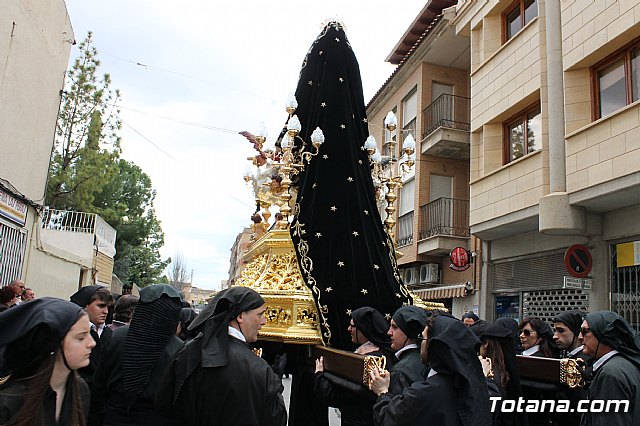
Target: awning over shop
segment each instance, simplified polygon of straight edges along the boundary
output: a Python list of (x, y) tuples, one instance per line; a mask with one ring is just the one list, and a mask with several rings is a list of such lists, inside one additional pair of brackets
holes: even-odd
[(465, 282), (460, 284), (450, 285), (427, 289), (416, 290), (414, 291), (418, 296), (424, 300), (429, 300), (450, 298), (457, 297), (465, 297), (468, 292), (468, 286)]

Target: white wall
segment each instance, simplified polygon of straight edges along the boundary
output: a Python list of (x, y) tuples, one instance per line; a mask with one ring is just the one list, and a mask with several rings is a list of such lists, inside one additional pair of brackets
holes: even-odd
[(27, 269), (25, 280), (26, 285), (34, 290), (36, 297), (50, 296), (57, 297), (67, 300), (78, 288), (81, 267), (79, 264), (65, 261), (55, 256), (48, 254), (36, 249), (31, 251), (29, 267)]
[(7, 180), (20, 192), (33, 201), (42, 202), (46, 181), (60, 98), (59, 92), (62, 88), (74, 36), (64, 0), (1, 0), (0, 5), (0, 90), (0, 178)]

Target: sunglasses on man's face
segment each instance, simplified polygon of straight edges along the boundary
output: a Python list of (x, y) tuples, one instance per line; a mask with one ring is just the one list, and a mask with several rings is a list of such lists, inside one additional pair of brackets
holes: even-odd
[(528, 337), (533, 333), (537, 333), (535, 331), (527, 329), (522, 329), (521, 331), (520, 329), (520, 334), (524, 334), (527, 338)]

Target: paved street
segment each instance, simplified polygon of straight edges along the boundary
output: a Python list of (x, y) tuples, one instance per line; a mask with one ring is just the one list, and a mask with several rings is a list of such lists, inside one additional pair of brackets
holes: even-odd
[[(283, 395), (287, 410), (288, 412), (289, 407), (290, 389), (292, 380), (289, 376), (289, 378), (283, 378), (282, 383), (283, 381), (284, 389)], [(329, 426), (338, 426), (341, 424), (338, 416), (335, 409), (329, 407)]]

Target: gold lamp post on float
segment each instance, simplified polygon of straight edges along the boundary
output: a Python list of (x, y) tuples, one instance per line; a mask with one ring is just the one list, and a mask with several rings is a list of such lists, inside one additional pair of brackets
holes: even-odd
[[(386, 231), (392, 240), (395, 240), (395, 235), (393, 229), (396, 225), (396, 221), (394, 215), (396, 208), (394, 204), (397, 199), (397, 190), (401, 188), (404, 176), (410, 172), (415, 162), (415, 140), (411, 134), (407, 134), (403, 139), (402, 151), (403, 155), (399, 160), (395, 155), (397, 142), (391, 139), (384, 143), (390, 147), (391, 156), (385, 156), (381, 155), (378, 149), (376, 141), (373, 136), (369, 136), (363, 145), (369, 156), (372, 169), (372, 175), (376, 188), (384, 191), (384, 197), (387, 204), (385, 208), (387, 215), (384, 221)], [(393, 112), (390, 111), (385, 118), (385, 127), (391, 134), (397, 129), (397, 120)]]
[(307, 144), (299, 135), (302, 127), (297, 115), (294, 114), (297, 108), (298, 104), (294, 95), (290, 94), (286, 103), (286, 110), (289, 115), (287, 126), (287, 131), (281, 141), (282, 154), (279, 163), (282, 179), (281, 184), (283, 191), (281, 196), (282, 204), (280, 207), (281, 218), (277, 225), (281, 229), (287, 229), (289, 226), (289, 216), (292, 210), (290, 206), (290, 201), (292, 197), (290, 189), (292, 183), (291, 179), (292, 175), (297, 175), (318, 153), (321, 146), (325, 142), (325, 137), (321, 129), (318, 127), (311, 133), (311, 143), (314, 148), (314, 152), (304, 151)]

